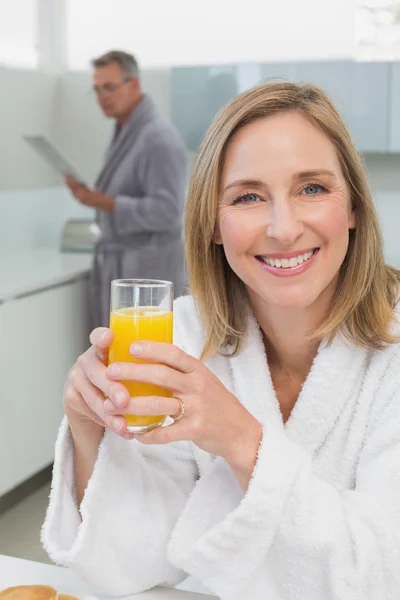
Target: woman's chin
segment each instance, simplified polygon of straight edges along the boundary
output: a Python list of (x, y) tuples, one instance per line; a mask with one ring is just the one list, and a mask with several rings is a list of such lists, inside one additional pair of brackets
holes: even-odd
[(294, 290), (280, 291), (276, 293), (270, 293), (263, 298), (269, 305), (284, 309), (293, 310), (302, 310), (306, 309), (314, 304), (318, 297), (318, 294), (313, 293), (309, 290), (301, 290)]

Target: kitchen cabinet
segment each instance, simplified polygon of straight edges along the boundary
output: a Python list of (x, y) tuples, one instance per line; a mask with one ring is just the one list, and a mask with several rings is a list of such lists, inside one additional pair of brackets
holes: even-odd
[(386, 63), (359, 63), (352, 61), (334, 61), (332, 62), (298, 63), (296, 67), (296, 81), (313, 83), (319, 86), (331, 96), (335, 104), (348, 126), (359, 151), (364, 152), (387, 152), (389, 147), (388, 130), (388, 121), (389, 117), (387, 109), (389, 102), (390, 76), (390, 65)]
[(296, 81), (296, 63), (271, 63), (269, 64), (263, 64), (261, 67), (261, 77), (259, 83), (263, 81), (271, 80), (282, 81)]
[(400, 62), (395, 62), (391, 64), (391, 85), (390, 108), (389, 113), (390, 117), (389, 138), (389, 151), (399, 153), (400, 151)]
[[(313, 83), (321, 87), (330, 95), (349, 128), (359, 151), (364, 152), (384, 153), (390, 151), (389, 131), (391, 126), (389, 121), (394, 117), (389, 112), (392, 69), (390, 63), (364, 63), (352, 61), (323, 61), (319, 62), (276, 63), (228, 66), (172, 68), (172, 115), (173, 121), (182, 134), (189, 150), (196, 150), (204, 134), (216, 113), (219, 109), (236, 95), (264, 81), (271, 79)], [(395, 68), (397, 90), (398, 106), (400, 103), (400, 75)], [(393, 148), (399, 147), (400, 139), (400, 128), (397, 124), (397, 142), (393, 141)]]
[(1, 370), (0, 383), (0, 496), (12, 489), (53, 462), (54, 448), (57, 432), (63, 414), (62, 397), (63, 387), (68, 371), (78, 356), (88, 347), (87, 288), (87, 277), (81, 278), (40, 291), (33, 290), (30, 294), (0, 304), (0, 329), (1, 335), (0, 366)]
[(188, 151), (197, 149), (204, 134), (218, 110), (239, 93), (236, 75), (236, 68), (229, 66), (216, 66), (214, 67), (185, 67), (173, 69), (171, 74), (173, 94), (172, 108), (172, 120), (185, 140)]

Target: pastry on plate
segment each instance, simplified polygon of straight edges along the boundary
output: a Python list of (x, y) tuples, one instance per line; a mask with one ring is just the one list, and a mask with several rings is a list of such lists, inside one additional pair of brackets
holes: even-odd
[(79, 600), (72, 596), (61, 594), (59, 595), (57, 591), (52, 587), (44, 585), (28, 585), (26, 586), (19, 586), (8, 588), (0, 592), (0, 600)]
[(28, 585), (26, 586), (17, 586), (6, 589), (0, 592), (0, 600), (58, 600), (58, 593), (54, 588), (44, 585)]

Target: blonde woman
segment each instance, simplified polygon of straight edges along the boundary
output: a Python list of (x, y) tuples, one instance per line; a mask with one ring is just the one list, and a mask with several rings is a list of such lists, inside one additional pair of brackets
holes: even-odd
[[(191, 183), (186, 218), (187, 255), (193, 296), (175, 302), (175, 346), (144, 341), (131, 347), (132, 355), (160, 364), (104, 366), (113, 332), (103, 329), (92, 332), (92, 347), (80, 358), (68, 377), (64, 399), (66, 415), (59, 434), (50, 504), (43, 532), (43, 542), (53, 559), (76, 570), (101, 592), (117, 595), (136, 593), (161, 583), (176, 585), (190, 574), (224, 600), (356, 600), (399, 599), (400, 591), (400, 330), (395, 318), (400, 273), (384, 263), (381, 236), (363, 165), (347, 130), (329, 98), (315, 86), (268, 82), (237, 97), (217, 115), (201, 146)], [(175, 423), (134, 438), (128, 433), (122, 413), (175, 415)], [(173, 398), (146, 397), (130, 399), (120, 380), (148, 381), (171, 389)]]

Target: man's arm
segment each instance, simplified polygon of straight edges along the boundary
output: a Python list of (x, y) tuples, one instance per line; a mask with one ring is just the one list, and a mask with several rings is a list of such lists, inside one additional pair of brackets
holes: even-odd
[(81, 204), (110, 213), (114, 210), (115, 198), (111, 196), (104, 194), (98, 190), (91, 190), (74, 179), (70, 174), (65, 177), (65, 182), (73, 195)]

